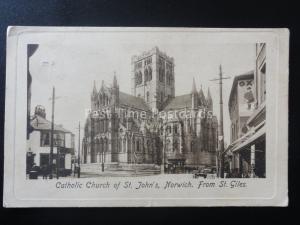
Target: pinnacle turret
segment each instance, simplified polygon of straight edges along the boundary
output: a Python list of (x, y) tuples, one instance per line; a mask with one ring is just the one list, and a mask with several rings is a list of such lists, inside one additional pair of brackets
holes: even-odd
[(95, 79), (93, 85), (93, 90), (92, 94), (96, 94), (97, 92), (96, 83)]
[(195, 81), (194, 77), (193, 80), (193, 81), (191, 94), (196, 94), (197, 92)]

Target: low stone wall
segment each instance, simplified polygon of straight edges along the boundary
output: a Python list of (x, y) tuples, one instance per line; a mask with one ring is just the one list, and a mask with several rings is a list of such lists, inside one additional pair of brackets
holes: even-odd
[[(159, 172), (160, 170), (160, 166), (153, 164), (137, 164), (117, 163), (107, 163), (105, 164), (104, 165), (104, 170), (107, 171), (133, 171), (135, 170), (140, 171), (144, 171), (149, 170)], [(102, 167), (101, 163), (92, 163), (88, 164), (81, 164), (81, 172), (86, 173), (101, 173), (102, 171)]]

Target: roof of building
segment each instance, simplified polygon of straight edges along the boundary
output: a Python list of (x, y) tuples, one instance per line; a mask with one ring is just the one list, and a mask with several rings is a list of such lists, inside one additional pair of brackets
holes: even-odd
[(165, 106), (164, 110), (178, 109), (185, 108), (191, 108), (192, 106), (192, 95), (190, 94), (184, 94), (186, 95), (177, 96), (174, 98)]
[[(30, 123), (34, 130), (51, 130), (51, 122), (44, 118), (38, 115), (35, 115), (31, 120), (31, 122)], [(54, 124), (54, 131), (60, 131), (66, 133), (72, 133), (71, 131), (67, 130), (61, 126), (59, 125)]]
[(146, 111), (150, 111), (150, 109), (149, 107), (143, 99), (139, 97), (136, 97), (132, 95), (122, 92), (119, 93), (120, 100), (120, 104), (125, 106), (142, 110)]

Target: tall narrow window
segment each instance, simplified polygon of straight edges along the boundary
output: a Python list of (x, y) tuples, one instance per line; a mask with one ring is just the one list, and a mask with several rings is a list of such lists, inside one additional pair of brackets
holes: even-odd
[(147, 82), (149, 78), (148, 77), (148, 71), (147, 67), (144, 71), (144, 83), (146, 83)]
[(138, 139), (137, 141), (137, 152), (141, 151), (140, 150), (140, 144)]
[(40, 146), (49, 146), (50, 144), (50, 136), (48, 132), (41, 132), (41, 142)]
[(148, 91), (146, 94), (146, 101), (149, 102), (150, 100), (150, 95)]
[(148, 81), (151, 81), (152, 79), (152, 71), (151, 67), (149, 67), (148, 74)]
[(177, 134), (178, 132), (178, 130), (177, 125), (174, 125), (174, 133)]

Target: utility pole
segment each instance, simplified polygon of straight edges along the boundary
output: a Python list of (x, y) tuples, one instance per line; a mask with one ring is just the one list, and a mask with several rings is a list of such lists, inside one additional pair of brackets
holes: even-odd
[(78, 139), (78, 163), (80, 166), (80, 121), (79, 123), (79, 127), (78, 128), (79, 132)]
[(78, 127), (79, 131), (79, 135), (77, 136), (79, 136), (78, 141), (78, 172), (77, 170), (78, 174), (78, 179), (80, 176), (80, 120), (79, 122), (79, 129)]
[(223, 84), (222, 80), (231, 78), (229, 77), (223, 77), (222, 68), (220, 64), (219, 69), (219, 78), (217, 78), (210, 81), (214, 81), (218, 80), (219, 82), (219, 92), (220, 97), (219, 102), (220, 106), (220, 110), (219, 129), (219, 136), (218, 138), (219, 142), (218, 161), (218, 168), (219, 177), (224, 178), (224, 154), (223, 156), (224, 150), (224, 138), (223, 119), (223, 103), (222, 88)]
[(55, 88), (53, 85), (52, 100), (52, 108), (51, 125), (51, 138), (50, 147), (49, 164), (49, 168), (50, 172), (49, 179), (52, 179), (53, 177), (53, 173), (52, 175), (53, 169), (53, 142), (54, 126), (54, 114), (55, 98)]
[[(51, 125), (51, 129), (50, 140), (51, 138), (50, 147), (49, 164), (49, 170), (50, 174), (49, 175), (49, 179), (52, 179), (53, 177), (53, 157), (54, 139), (54, 123), (55, 105), (55, 99), (61, 98), (59, 97), (55, 97), (55, 88), (53, 85), (52, 98), (48, 99), (52, 101), (52, 108)], [(59, 154), (60, 142), (57, 147), (56, 167), (57, 179), (59, 178), (59, 173), (58, 175), (59, 166), (58, 168), (59, 162)]]

